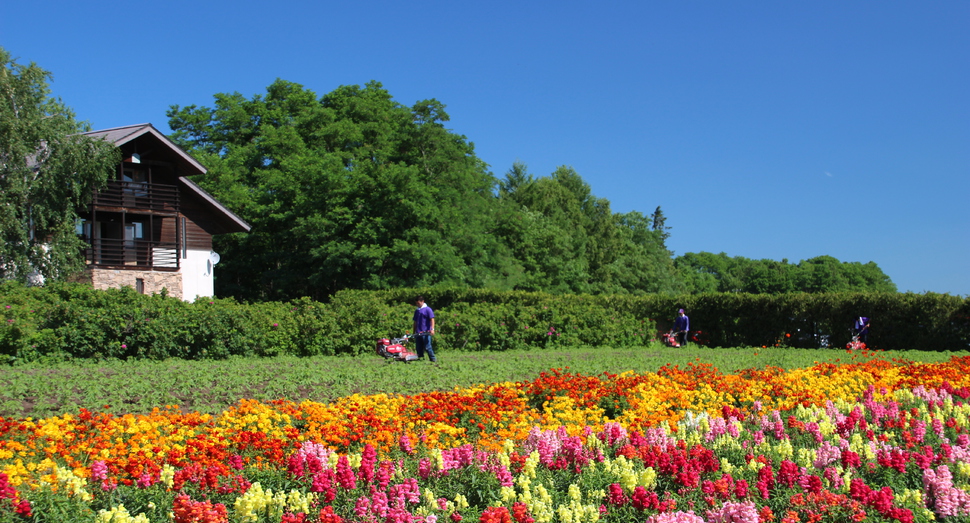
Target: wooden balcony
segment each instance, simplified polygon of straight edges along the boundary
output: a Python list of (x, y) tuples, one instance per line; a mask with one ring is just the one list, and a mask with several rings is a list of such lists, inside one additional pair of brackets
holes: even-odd
[(176, 243), (164, 243), (141, 240), (101, 239), (93, 239), (84, 252), (85, 258), (89, 266), (95, 266), (100, 268), (161, 270), (179, 270), (179, 253)]
[(108, 182), (106, 186), (99, 191), (95, 191), (92, 202), (92, 209), (102, 210), (135, 212), (144, 214), (175, 215), (179, 212), (179, 192), (177, 186), (151, 183), (120, 181), (115, 180)]

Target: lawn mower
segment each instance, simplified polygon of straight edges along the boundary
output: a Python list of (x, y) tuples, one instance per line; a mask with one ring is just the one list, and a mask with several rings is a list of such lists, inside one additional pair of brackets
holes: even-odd
[(376, 353), (391, 362), (397, 361), (406, 362), (416, 361), (420, 358), (406, 347), (406, 343), (413, 337), (407, 333), (402, 337), (389, 339), (384, 338), (377, 340), (376, 347)]
[(674, 347), (681, 347), (677, 339), (677, 335), (670, 331), (670, 332), (662, 334), (661, 338), (665, 346)]
[(853, 335), (850, 342), (845, 347), (849, 350), (863, 350), (866, 348), (866, 344), (862, 341), (858, 335)]

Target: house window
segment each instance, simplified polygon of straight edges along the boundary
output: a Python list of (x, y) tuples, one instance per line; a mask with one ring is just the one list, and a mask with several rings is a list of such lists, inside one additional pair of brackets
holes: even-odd
[(136, 292), (140, 294), (144, 294), (145, 293), (144, 284), (144, 279), (142, 278), (136, 278), (135, 287)]
[(92, 230), (91, 223), (87, 220), (83, 218), (78, 218), (76, 221), (76, 232), (78, 236), (86, 240), (91, 238), (91, 232)]
[(124, 190), (124, 194), (139, 197), (144, 197), (148, 195), (148, 174), (145, 170), (131, 167), (125, 167), (122, 172), (122, 179)]

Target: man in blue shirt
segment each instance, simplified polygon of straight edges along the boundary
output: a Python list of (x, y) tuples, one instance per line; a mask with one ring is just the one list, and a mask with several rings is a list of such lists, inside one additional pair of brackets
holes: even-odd
[(855, 322), (853, 328), (853, 332), (856, 337), (863, 343), (867, 343), (868, 339), (869, 327), (869, 317), (858, 317)]
[(416, 346), (418, 359), (423, 359), (424, 353), (426, 351), (431, 362), (436, 362), (436, 357), (432, 348), (432, 337), (435, 327), (434, 311), (425, 304), (424, 296), (419, 296), (415, 299), (417, 308), (414, 313), (413, 318)]
[(689, 319), (682, 308), (678, 310), (678, 316), (675, 320), (674, 325), (674, 332), (679, 344), (682, 347), (686, 346), (689, 328)]

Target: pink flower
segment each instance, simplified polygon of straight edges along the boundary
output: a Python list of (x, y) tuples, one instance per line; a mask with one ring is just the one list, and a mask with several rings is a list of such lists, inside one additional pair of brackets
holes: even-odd
[(103, 480), (107, 479), (107, 475), (108, 469), (105, 461), (101, 460), (97, 460), (92, 463), (91, 467), (92, 475), (92, 479)]
[(759, 516), (756, 508), (754, 502), (749, 501), (740, 503), (728, 502), (723, 505), (720, 510), (707, 512), (707, 523), (759, 523)]
[(653, 515), (646, 519), (645, 523), (704, 523), (704, 519), (692, 512), (675, 511), (677, 512), (670, 512)]
[(414, 453), (414, 448), (409, 437), (403, 433), (399, 439), (399, 448), (404, 452), (409, 455)]

